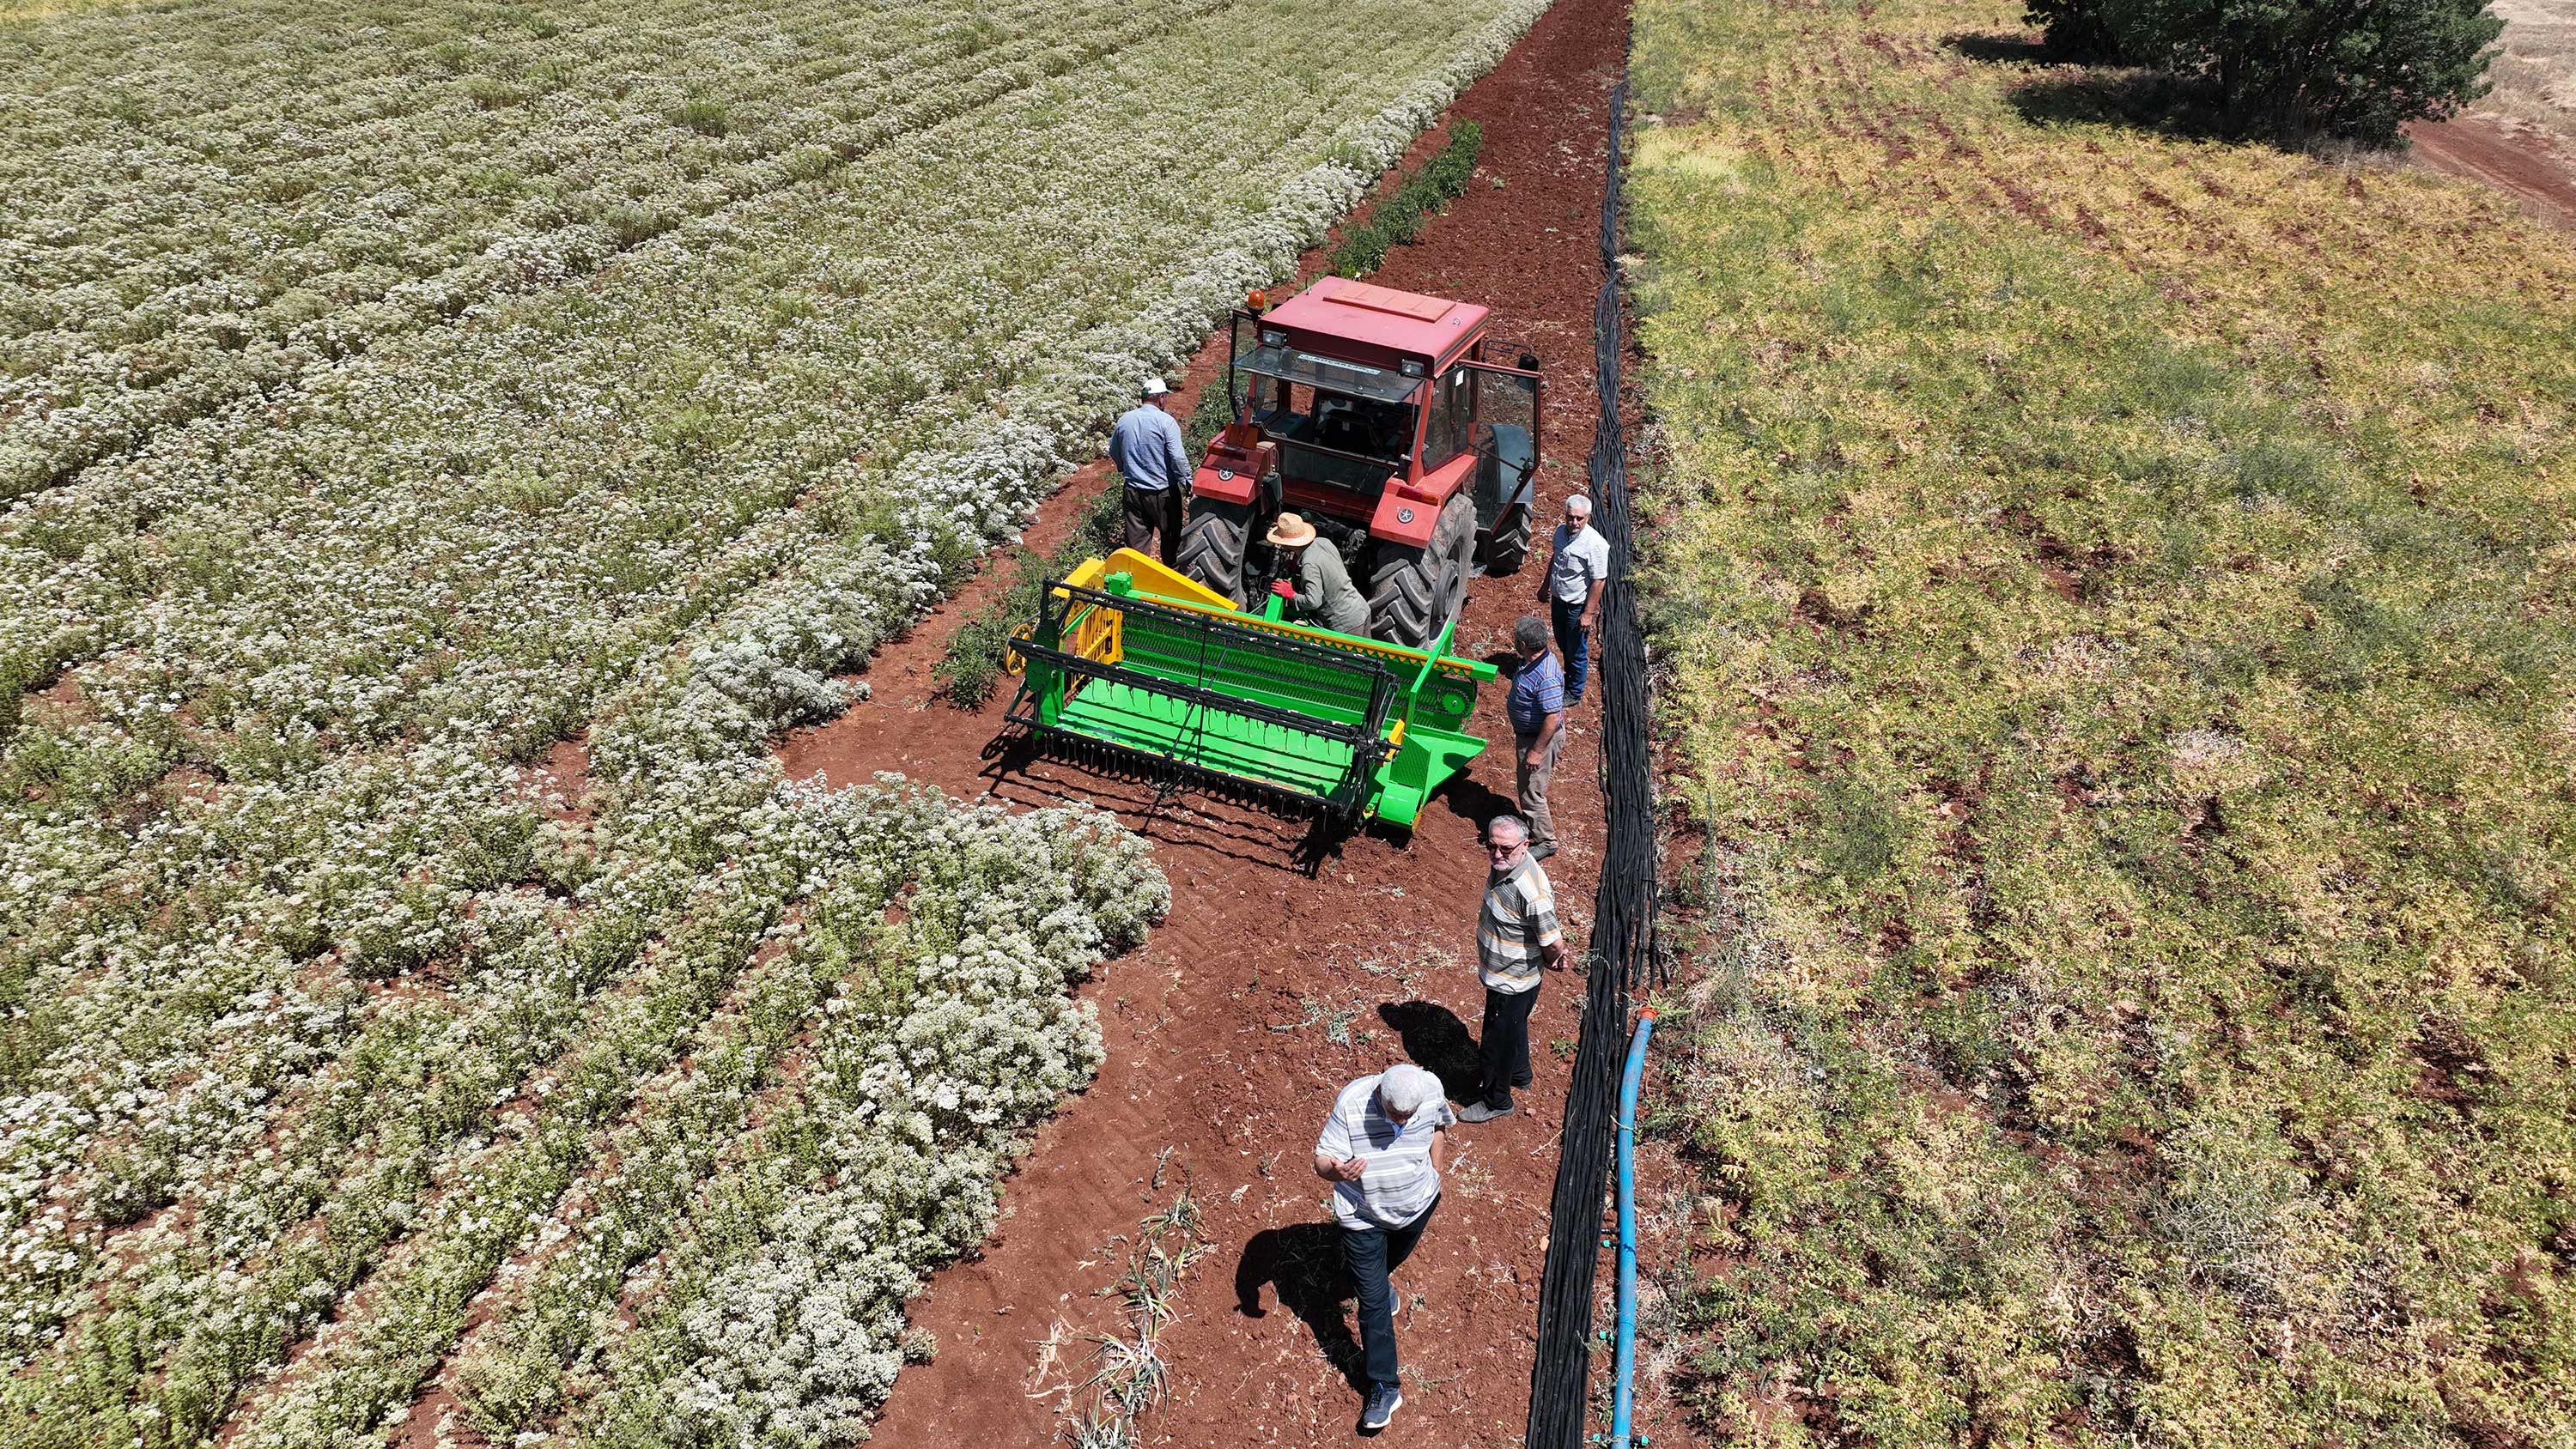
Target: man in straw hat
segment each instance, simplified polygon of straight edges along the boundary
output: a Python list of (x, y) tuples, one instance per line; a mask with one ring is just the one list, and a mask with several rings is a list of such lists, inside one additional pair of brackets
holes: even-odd
[(1184, 490), (1192, 476), (1180, 427), (1171, 414), (1176, 399), (1160, 376), (1143, 380), (1140, 403), (1116, 420), (1107, 449), (1111, 462), (1123, 480), (1122, 496), (1126, 547), (1142, 552), (1154, 547), (1163, 565), (1174, 567), (1181, 525)]
[(1334, 1186), (1333, 1209), (1342, 1233), (1343, 1258), (1356, 1285), (1367, 1388), (1360, 1428), (1373, 1432), (1384, 1427), (1402, 1401), (1389, 1274), (1412, 1253), (1437, 1205), (1447, 1153), (1446, 1130), (1455, 1119), (1438, 1079), (1422, 1067), (1398, 1063), (1380, 1074), (1359, 1078), (1341, 1090), (1315, 1147), (1314, 1170)]
[(1319, 547), (1317, 530), (1297, 513), (1282, 512), (1266, 536), (1269, 543), (1279, 549), (1278, 578), (1271, 591), (1286, 601), (1289, 616), (1343, 634), (1366, 635), (1369, 619), (1368, 601), (1354, 588), (1338, 549), (1329, 543)]

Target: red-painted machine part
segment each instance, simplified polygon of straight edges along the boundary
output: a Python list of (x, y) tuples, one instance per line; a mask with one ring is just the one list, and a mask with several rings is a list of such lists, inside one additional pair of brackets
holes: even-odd
[(1195, 496), (1251, 505), (1260, 480), (1277, 467), (1277, 445), (1259, 438), (1258, 430), (1243, 424), (1229, 424), (1209, 447), (1206, 456), (1194, 473), (1191, 486)]
[(1328, 275), (1263, 315), (1263, 326), (1288, 332), (1293, 347), (1390, 368), (1410, 358), (1428, 372), (1439, 372), (1478, 338), (1490, 310), (1482, 305), (1450, 301)]
[(1369, 524), (1370, 537), (1420, 547), (1429, 543), (1442, 507), (1457, 489), (1467, 485), (1477, 458), (1467, 453), (1427, 475), (1419, 482), (1408, 482), (1400, 478), (1389, 480)]

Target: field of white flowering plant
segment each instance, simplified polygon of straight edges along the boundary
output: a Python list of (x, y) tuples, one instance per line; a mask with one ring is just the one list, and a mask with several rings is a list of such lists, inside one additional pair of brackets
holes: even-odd
[[(993, 1179), (1026, 1125), (1087, 1076), (1098, 1050), (1064, 986), (1161, 911), (1166, 889), (1133, 843), (1106, 825), (998, 818), (911, 794), (823, 795), (781, 781), (766, 741), (847, 702), (843, 674), (1015, 526), (1149, 372), (1172, 364), (1244, 286), (1271, 281), (1543, 7), (1540, 0), (730, 6), (712, 3), (304, 6), (212, 0), (0, 23), (0, 861), (0, 1445), (342, 1444), (368, 1439), (443, 1365), (489, 1432), (578, 1438), (846, 1442), (891, 1375), (914, 1276), (986, 1230)], [(567, 787), (540, 763), (566, 737), (583, 740), (587, 784)]]

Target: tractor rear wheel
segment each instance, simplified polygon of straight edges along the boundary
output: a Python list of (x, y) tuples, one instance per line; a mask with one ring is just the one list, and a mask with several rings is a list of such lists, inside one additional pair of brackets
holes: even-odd
[(1424, 547), (1381, 545), (1371, 591), (1371, 632), (1377, 639), (1408, 647), (1428, 647), (1461, 612), (1473, 566), (1477, 532), (1474, 504), (1463, 488), (1448, 499), (1435, 523), (1431, 538)]
[(1507, 509), (1480, 552), (1480, 561), (1486, 574), (1498, 576), (1516, 574), (1525, 561), (1531, 541), (1533, 527), (1531, 510), (1526, 504), (1517, 504)]
[(1239, 606), (1243, 601), (1245, 558), (1251, 530), (1252, 511), (1249, 505), (1210, 499), (1192, 499), (1175, 558), (1184, 575), (1221, 594)]

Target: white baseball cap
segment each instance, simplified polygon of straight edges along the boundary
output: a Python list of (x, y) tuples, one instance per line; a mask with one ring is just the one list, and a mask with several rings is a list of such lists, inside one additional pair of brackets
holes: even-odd
[(1141, 391), (1143, 398), (1150, 399), (1164, 395), (1171, 391), (1161, 376), (1151, 376), (1144, 380)]

